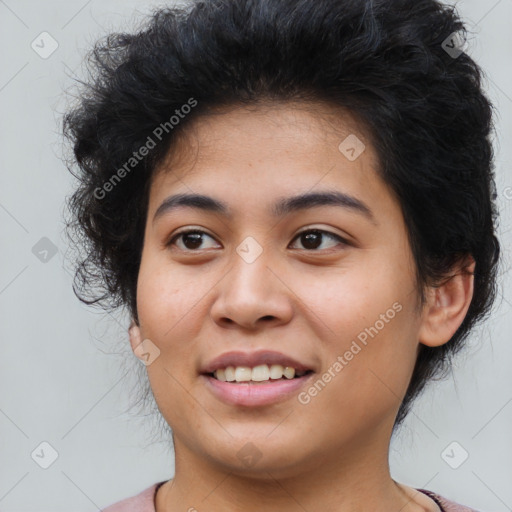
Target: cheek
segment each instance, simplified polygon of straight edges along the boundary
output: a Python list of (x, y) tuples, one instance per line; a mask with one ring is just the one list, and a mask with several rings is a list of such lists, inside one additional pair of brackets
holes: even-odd
[(137, 290), (137, 304), (139, 317), (144, 336), (155, 339), (167, 346), (177, 337), (182, 337), (185, 329), (193, 325), (190, 319), (201, 305), (200, 299), (206, 296), (210, 288), (206, 280), (188, 274), (182, 270), (176, 270), (164, 256), (148, 254), (142, 258), (138, 279)]
[[(354, 325), (350, 329), (356, 335), (342, 334), (347, 323), (340, 318), (338, 332), (342, 333), (335, 342), (326, 347), (326, 362), (323, 370), (299, 398), (303, 408), (301, 420), (315, 429), (324, 431), (323, 435), (334, 445), (355, 436), (363, 440), (384, 421), (395, 415), (406, 391), (413, 370), (416, 353), (414, 342), (404, 308), (383, 326), (379, 323), (361, 329)], [(316, 419), (320, 417), (325, 420), (320, 425)]]
[(137, 305), (142, 337), (152, 341), (160, 351), (158, 358), (147, 369), (148, 375), (157, 403), (168, 409), (169, 403), (174, 407), (180, 405), (175, 403), (175, 397), (183, 397), (183, 390), (178, 383), (189, 383), (195, 370), (195, 362), (192, 358), (192, 345), (197, 338), (196, 323), (190, 320), (197, 314), (199, 289), (189, 284), (188, 279), (183, 279), (183, 273), (173, 272), (168, 264), (162, 263), (161, 258), (148, 256), (142, 258), (137, 288)]
[(403, 272), (391, 266), (373, 269), (369, 264), (351, 265), (346, 268), (332, 269), (322, 275), (315, 273), (302, 273), (294, 279), (294, 291), (300, 299), (298, 308), (302, 302), (305, 308), (300, 313), (311, 320), (311, 324), (319, 326), (318, 338), (342, 348), (342, 342), (359, 336), (364, 340), (366, 330), (372, 328), (377, 323), (377, 331), (389, 331), (404, 314), (405, 304), (411, 302), (407, 296), (410, 286)]
[(197, 404), (184, 389), (188, 389), (195, 373), (195, 365), (193, 360), (191, 346), (194, 342), (193, 323), (190, 319), (195, 312), (194, 305), (197, 301), (198, 288), (190, 285), (190, 281), (179, 272), (173, 272), (168, 262), (163, 262), (161, 257), (147, 254), (142, 257), (137, 287), (137, 307), (143, 338), (151, 340), (160, 350), (160, 354), (151, 365), (147, 366), (147, 374), (156, 403), (168, 424), (180, 431), (187, 428), (185, 419), (194, 414)]
[(317, 401), (320, 409), (336, 402), (337, 410), (359, 411), (362, 416), (373, 413), (367, 410), (368, 405), (382, 404), (388, 407), (394, 405), (406, 390), (415, 362), (418, 344), (416, 337), (419, 326), (415, 317), (413, 297), (410, 292), (414, 288), (409, 275), (397, 266), (382, 266), (370, 273), (367, 267), (361, 267), (361, 271), (331, 272), (330, 278), (315, 283), (303, 277), (297, 281), (297, 295), (307, 298), (305, 302), (311, 324), (317, 326), (316, 336), (323, 341), (324, 375), (329, 382), (324, 388), (320, 382), (313, 394), (321, 390), (323, 398)]

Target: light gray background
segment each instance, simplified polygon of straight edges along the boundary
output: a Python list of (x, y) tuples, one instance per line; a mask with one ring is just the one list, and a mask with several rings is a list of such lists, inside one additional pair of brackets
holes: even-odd
[[(123, 376), (129, 369), (121, 356), (109, 355), (120, 345), (128, 349), (127, 320), (122, 314), (108, 316), (81, 304), (72, 292), (62, 220), (65, 197), (71, 193), (71, 178), (62, 161), (61, 115), (67, 104), (62, 93), (71, 86), (85, 52), (97, 38), (112, 30), (128, 30), (158, 3), (134, 0), (46, 1), (0, 0), (0, 37), (3, 57), (0, 69), (1, 145), (0, 221), (1, 227), (0, 276), (1, 345), (0, 366), (0, 509), (4, 512), (95, 511), (173, 475), (172, 449), (163, 443), (150, 443), (148, 424), (125, 412), (137, 380)], [(461, 0), (456, 6), (474, 33), (468, 50), (487, 72), (486, 89), (498, 112), (496, 149), (497, 183), (501, 213), (500, 233), (504, 254), (499, 298), (492, 319), (474, 334), (465, 354), (459, 357), (454, 377), (430, 387), (414, 408), (399, 436), (392, 442), (391, 465), (393, 478), (409, 485), (429, 489), (486, 512), (512, 510), (512, 371), (510, 257), (512, 184), (512, 91), (511, 36), (512, 0)], [(52, 55), (43, 60), (31, 47), (31, 42), (46, 30), (60, 45)], [(58, 451), (58, 459), (47, 469), (42, 469), (30, 455), (45, 440)], [(452, 469), (441, 456), (445, 448), (456, 440), (470, 455), (458, 469)], [(44, 263), (31, 250), (45, 236), (58, 248), (58, 252)], [(460, 458), (460, 447), (452, 455)]]

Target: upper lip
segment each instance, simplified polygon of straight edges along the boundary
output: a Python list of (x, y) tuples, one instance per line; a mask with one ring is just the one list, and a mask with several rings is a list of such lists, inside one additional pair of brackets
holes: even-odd
[(273, 364), (278, 364), (284, 367), (291, 367), (299, 371), (307, 371), (313, 369), (289, 356), (275, 351), (262, 350), (251, 352), (233, 351), (224, 353), (216, 357), (207, 363), (201, 368), (200, 373), (212, 373), (218, 369), (223, 369), (229, 366), (242, 366), (253, 367), (264, 364), (272, 365)]

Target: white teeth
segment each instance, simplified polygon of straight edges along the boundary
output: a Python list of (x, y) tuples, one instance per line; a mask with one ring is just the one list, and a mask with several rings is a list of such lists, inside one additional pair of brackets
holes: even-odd
[(286, 367), (283, 372), (283, 374), (286, 378), (290, 379), (294, 378), (295, 374), (295, 369), (290, 367)]
[(215, 374), (216, 378), (221, 381), (227, 381), (224, 369), (220, 369), (215, 372)]
[(254, 367), (252, 370), (252, 380), (255, 381), (264, 381), (269, 380), (270, 376), (270, 371), (268, 365), (265, 364)]
[(282, 378), (284, 369), (283, 366), (279, 365), (271, 365), (270, 370), (270, 378), (273, 379), (278, 379)]
[(235, 379), (237, 382), (241, 382), (250, 381), (252, 377), (252, 371), (250, 367), (236, 367), (235, 372)]
[(224, 370), (225, 374), (226, 381), (230, 382), (235, 381), (235, 369), (233, 366), (229, 366)]
[(214, 377), (220, 381), (229, 382), (246, 382), (250, 381), (261, 382), (271, 380), (275, 380), (284, 378), (288, 379), (292, 379), (296, 376), (301, 377), (307, 372), (303, 371), (297, 371), (292, 367), (283, 367), (282, 365), (276, 364), (270, 365), (263, 364), (252, 368), (245, 366), (234, 367), (230, 366), (224, 369), (219, 369), (214, 372)]

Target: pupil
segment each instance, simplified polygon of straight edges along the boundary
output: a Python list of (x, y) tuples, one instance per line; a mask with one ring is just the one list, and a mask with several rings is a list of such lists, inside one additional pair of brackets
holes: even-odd
[[(183, 241), (185, 245), (188, 249), (192, 249), (196, 248), (200, 246), (202, 241), (201, 238), (202, 235), (199, 233), (188, 233), (184, 235), (183, 236)], [(187, 240), (190, 240), (191, 237), (193, 239), (192, 243), (192, 247), (188, 246), (191, 244), (187, 243)]]
[[(310, 232), (302, 235), (304, 247), (312, 249), (317, 248), (320, 244), (321, 246), (321, 241), (320, 241), (322, 234), (318, 232)], [(315, 236), (316, 238), (316, 243), (315, 240)]]

